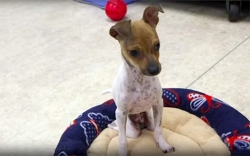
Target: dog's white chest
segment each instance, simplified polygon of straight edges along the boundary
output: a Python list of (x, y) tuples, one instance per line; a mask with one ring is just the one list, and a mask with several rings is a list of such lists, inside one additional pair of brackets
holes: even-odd
[(131, 114), (136, 114), (147, 111), (148, 110), (155, 104), (159, 101), (156, 100), (158, 100), (161, 94), (161, 87), (159, 87), (158, 82), (157, 84), (158, 80), (157, 78), (153, 77), (148, 80), (145, 80), (141, 83), (143, 84), (138, 84), (136, 85), (132, 83), (134, 85), (128, 85), (126, 89), (128, 102), (129, 101), (130, 101), (127, 105), (128, 113)]
[(116, 103), (117, 107), (122, 110), (129, 113), (130, 114), (136, 114), (147, 111), (148, 110), (154, 105), (158, 102), (162, 95), (162, 90), (159, 79), (155, 76), (147, 76), (143, 75), (134, 69), (132, 70), (128, 68), (127, 68), (125, 64), (122, 64), (115, 79), (113, 83), (112, 90), (113, 97)]

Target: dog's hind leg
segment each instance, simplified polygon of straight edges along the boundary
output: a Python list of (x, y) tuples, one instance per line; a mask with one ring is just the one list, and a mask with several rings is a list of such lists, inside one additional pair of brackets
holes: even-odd
[(131, 118), (131, 116), (130, 114), (127, 118), (126, 127), (126, 136), (130, 138), (135, 138), (139, 137), (141, 133), (141, 129), (140, 128), (136, 123), (132, 122), (130, 118)]

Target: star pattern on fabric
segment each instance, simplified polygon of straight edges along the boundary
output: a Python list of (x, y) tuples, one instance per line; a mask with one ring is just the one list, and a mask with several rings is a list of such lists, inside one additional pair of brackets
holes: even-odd
[(174, 105), (175, 106), (179, 105), (179, 99), (176, 94), (172, 91), (171, 90), (163, 89), (163, 94), (164, 102), (170, 105)]

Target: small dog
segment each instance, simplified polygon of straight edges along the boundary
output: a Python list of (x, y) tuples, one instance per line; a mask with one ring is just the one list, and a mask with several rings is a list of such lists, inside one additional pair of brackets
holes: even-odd
[(159, 21), (158, 12), (164, 12), (160, 6), (149, 6), (144, 11), (142, 20), (132, 22), (129, 20), (120, 21), (110, 28), (109, 34), (114, 38), (119, 41), (121, 48), (121, 53), (124, 60), (120, 67), (117, 75), (114, 80), (111, 91), (114, 100), (117, 106), (116, 115), (116, 121), (119, 133), (119, 156), (127, 156), (128, 153), (127, 148), (127, 141), (126, 136), (133, 138), (137, 137), (141, 134), (141, 130), (140, 126), (136, 126), (135, 121), (131, 121), (135, 118), (140, 117), (142, 112), (146, 113), (147, 121), (147, 128), (152, 131), (154, 131), (154, 136), (156, 143), (163, 152), (166, 153), (174, 151), (174, 147), (170, 146), (163, 138), (162, 133), (161, 121), (163, 109), (162, 88), (159, 80), (157, 76), (161, 71), (161, 65), (159, 61), (159, 56), (160, 42), (156, 31), (156, 27)]

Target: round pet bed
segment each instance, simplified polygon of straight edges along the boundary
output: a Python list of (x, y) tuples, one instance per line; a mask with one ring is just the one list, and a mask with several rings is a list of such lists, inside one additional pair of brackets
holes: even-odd
[[(229, 156), (230, 153), (226, 145), (222, 142), (220, 138), (212, 128), (204, 122), (197, 117), (189, 113), (179, 109), (175, 108), (167, 108), (165, 107), (163, 111), (162, 120), (162, 125), (163, 135), (164, 139), (176, 149), (175, 152), (169, 153), (168, 152), (167, 156), (183, 156), (189, 155), (196, 156)], [(116, 125), (112, 124), (108, 126), (109, 128), (104, 129), (92, 143), (88, 150), (88, 156), (114, 156), (118, 155), (118, 144), (119, 146), (118, 130)], [(128, 138), (128, 156), (155, 156), (166, 156), (156, 145), (153, 132), (146, 129), (144, 129), (141, 135), (137, 138)]]
[[(164, 119), (166, 119), (166, 128), (171, 130), (171, 123), (169, 128), (169, 124), (168, 120), (174, 120), (175, 114), (187, 115), (195, 121), (200, 122), (191, 116), (195, 116), (201, 119), (215, 131), (218, 135), (214, 136), (213, 131), (210, 131), (209, 128), (205, 129), (202, 136), (206, 136), (211, 132), (210, 137), (206, 139), (205, 143), (199, 144), (201, 140), (198, 136), (198, 132), (192, 132), (195, 134), (188, 136), (199, 145), (203, 153), (206, 153), (206, 147), (211, 146), (211, 140), (215, 139), (213, 143), (218, 144), (218, 148), (214, 149), (214, 151), (220, 151), (217, 149), (221, 149), (224, 147), (216, 139), (220, 138), (233, 156), (250, 156), (250, 121), (239, 112), (222, 101), (203, 93), (194, 90), (174, 88), (163, 88), (163, 94), (164, 106), (165, 106), (164, 110), (166, 117), (163, 116), (163, 129), (164, 127)], [(74, 120), (70, 126), (65, 131), (62, 135), (60, 140), (55, 150), (54, 155), (59, 156), (66, 155), (70, 156), (75, 155), (86, 155), (89, 148), (89, 155), (95, 155), (92, 146), (92, 142), (94, 147), (94, 145), (101, 136), (109, 136), (112, 134), (114, 139), (113, 144), (115, 143), (116, 132), (110, 133), (112, 130), (106, 126), (115, 120), (115, 114), (116, 106), (113, 100), (111, 99), (82, 113), (78, 118)], [(153, 134), (145, 129), (139, 139), (145, 138), (145, 142)], [(172, 135), (169, 130), (164, 135), (166, 140), (171, 139)], [(144, 148), (145, 150), (145, 146), (142, 145), (139, 149)], [(177, 130), (172, 127), (173, 132)], [(190, 154), (192, 154), (193, 150), (190, 150)], [(185, 133), (185, 131), (179, 132), (178, 133)], [(179, 118), (178, 120), (183, 120), (183, 118)], [(185, 124), (179, 124), (182, 125), (185, 127)], [(196, 124), (191, 122), (194, 126)], [(190, 120), (186, 121), (190, 123)], [(134, 151), (136, 151), (135, 147)]]

